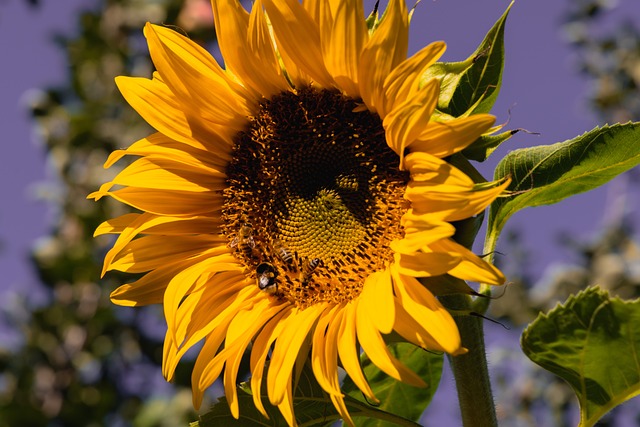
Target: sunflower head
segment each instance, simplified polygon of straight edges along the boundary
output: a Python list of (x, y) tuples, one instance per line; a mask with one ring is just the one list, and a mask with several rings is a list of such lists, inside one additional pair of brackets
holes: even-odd
[(276, 272), (277, 296), (300, 309), (320, 302), (343, 303), (357, 298), (367, 277), (394, 261), (390, 242), (403, 236), (400, 220), (411, 204), (403, 196), (410, 174), (398, 169), (398, 157), (386, 143), (380, 117), (368, 111), (354, 112), (357, 102), (334, 89), (315, 89), (309, 85), (278, 94), (260, 103), (255, 116), (248, 118), (248, 128), (237, 135), (227, 173), (228, 185), (224, 188), (223, 231), (236, 244), (236, 255), (249, 271), (255, 271), (259, 281), (266, 280), (261, 271), (268, 262)]
[(351, 424), (338, 378), (339, 364), (369, 399), (376, 400), (358, 363), (361, 348), (379, 368), (396, 379), (419, 386), (425, 383), (388, 352), (383, 336), (393, 332), (419, 347), (456, 354), (464, 351), (454, 321), (419, 278), (448, 275), (461, 279), (500, 285), (503, 274), (452, 239), (456, 229), (451, 223), (479, 214), (504, 190), (508, 182), (479, 185), (444, 159), (464, 149), (492, 127), (495, 119), (485, 113), (443, 120), (434, 118), (440, 85), (436, 79), (421, 84), (421, 76), (443, 54), (444, 43), (432, 43), (407, 59), (409, 16), (404, 0), (391, 0), (381, 20), (365, 18), (361, 1), (256, 0), (248, 12), (235, 0), (214, 0), (212, 4), (225, 70), (200, 46), (171, 29), (148, 24), (144, 31), (156, 70), (152, 79), (121, 77), (116, 82), (130, 105), (158, 132), (112, 154), (107, 167), (126, 155), (140, 156), (90, 197), (109, 196), (140, 210), (102, 223), (95, 234), (114, 233), (119, 237), (105, 259), (104, 269), (145, 274), (139, 279), (114, 290), (111, 300), (120, 305), (163, 304), (168, 328), (164, 349), (163, 372), (171, 380), (178, 361), (195, 343), (204, 340), (192, 376), (195, 407), (201, 404), (204, 390), (222, 375), (231, 412), (238, 417), (237, 376), (242, 355), (249, 349), (254, 403), (266, 417), (261, 390), (267, 357), (266, 388), (269, 403), (278, 406), (289, 425), (295, 425), (292, 385), (297, 367), (311, 354), (313, 374), (342, 417)]

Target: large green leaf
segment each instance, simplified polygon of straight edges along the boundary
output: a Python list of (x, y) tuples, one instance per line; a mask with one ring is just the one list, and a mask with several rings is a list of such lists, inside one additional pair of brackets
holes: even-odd
[(521, 343), (525, 354), (535, 363), (566, 380), (577, 394), (581, 409), (580, 427), (593, 426), (599, 418), (616, 406), (640, 393), (640, 300), (626, 302), (616, 298), (610, 298), (607, 293), (597, 288), (591, 288), (567, 299), (566, 303), (555, 308), (547, 314), (540, 314), (536, 320), (527, 327), (522, 336)]
[[(204, 427), (237, 426), (241, 427), (264, 426), (276, 427), (287, 426), (287, 422), (276, 407), (270, 405), (266, 390), (262, 390), (262, 401), (270, 419), (267, 419), (255, 408), (250, 388), (247, 384), (243, 383), (238, 387), (239, 419), (233, 418), (225, 396), (221, 398), (206, 414), (200, 416), (199, 421), (191, 423), (191, 427)], [(331, 400), (318, 383), (309, 364), (305, 364), (300, 374), (294, 396), (293, 402), (295, 418), (299, 425), (310, 426), (319, 426), (332, 425), (340, 417)], [(349, 412), (352, 417), (359, 417), (359, 419), (373, 420), (377, 418), (387, 421), (389, 425), (419, 426), (401, 416), (386, 412), (381, 408), (372, 406), (347, 395), (344, 400)], [(263, 389), (266, 383), (266, 373), (263, 382)]]
[[(398, 414), (407, 419), (417, 422), (434, 395), (441, 377), (443, 362), (443, 355), (427, 352), (411, 344), (405, 343), (393, 343), (388, 346), (391, 353), (421, 377), (427, 384), (427, 388), (417, 388), (397, 381), (378, 369), (368, 358), (364, 353), (362, 357), (363, 370), (369, 382), (374, 393), (381, 403), (377, 408), (389, 413)], [(353, 418), (358, 427), (388, 427), (397, 425), (381, 419), (365, 418)], [(348, 377), (343, 386), (344, 392), (356, 399), (363, 400), (363, 395)]]
[[(232, 416), (225, 397), (221, 398), (206, 414), (200, 416), (199, 423), (192, 423), (192, 427), (241, 426), (288, 426), (278, 408), (270, 405), (266, 392), (266, 371), (263, 380), (262, 402), (269, 416), (268, 420), (255, 408), (249, 384), (244, 383), (240, 384), (238, 392), (239, 411), (240, 415), (238, 421)], [(294, 412), (299, 423), (310, 425), (321, 425), (340, 418), (332, 403), (317, 382), (310, 367), (306, 364), (301, 371), (294, 397)]]
[(487, 251), (494, 250), (498, 236), (506, 222), (514, 213), (523, 208), (556, 203), (572, 195), (588, 191), (603, 184), (640, 163), (640, 123), (629, 123), (623, 125), (619, 124), (597, 128), (573, 139), (551, 145), (539, 146), (515, 150), (511, 152), (500, 161), (495, 170), (494, 178), (498, 180), (508, 176), (513, 180), (508, 189), (512, 192), (510, 196), (498, 198), (491, 204), (487, 235)]
[(470, 57), (461, 62), (437, 63), (430, 67), (422, 77), (422, 82), (435, 78), (441, 80), (441, 90), (437, 106), (439, 110), (449, 115), (457, 117), (474, 113), (486, 113), (490, 111), (498, 95), (500, 87), (504, 62), (504, 30), (507, 17), (512, 3), (489, 31), (480, 45)]

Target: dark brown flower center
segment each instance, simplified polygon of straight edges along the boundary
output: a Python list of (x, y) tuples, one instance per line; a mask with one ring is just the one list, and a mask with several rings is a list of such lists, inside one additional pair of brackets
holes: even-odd
[(236, 253), (258, 284), (270, 285), (267, 289), (275, 295), (284, 298), (301, 307), (320, 301), (342, 302), (358, 296), (367, 275), (384, 268), (394, 257), (388, 243), (402, 236), (400, 218), (409, 206), (403, 196), (409, 174), (398, 169), (398, 157), (386, 144), (384, 131), (379, 117), (367, 111), (355, 113), (356, 101), (335, 92), (305, 88), (293, 92), (282, 93), (261, 104), (257, 114), (249, 119), (248, 129), (237, 136), (228, 170), (228, 185), (224, 192), (225, 202), (223, 211), (224, 231)]

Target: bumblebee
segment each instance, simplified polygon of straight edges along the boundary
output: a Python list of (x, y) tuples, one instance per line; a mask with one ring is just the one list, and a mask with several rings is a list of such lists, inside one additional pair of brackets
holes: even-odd
[(276, 268), (272, 264), (265, 262), (259, 264), (256, 268), (257, 284), (259, 289), (270, 294), (274, 294), (277, 290), (277, 284), (276, 280), (278, 273)]

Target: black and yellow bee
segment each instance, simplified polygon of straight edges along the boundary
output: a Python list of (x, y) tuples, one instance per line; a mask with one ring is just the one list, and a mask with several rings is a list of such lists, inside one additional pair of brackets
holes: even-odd
[(244, 223), (241, 227), (236, 236), (230, 243), (230, 247), (234, 248), (236, 247), (243, 253), (246, 258), (252, 258), (253, 254), (253, 249), (257, 246), (253, 237), (253, 228), (250, 223)]
[(276, 280), (278, 273), (276, 268), (272, 264), (265, 262), (261, 262), (256, 268), (257, 282), (259, 289), (270, 294), (274, 294), (277, 290), (277, 284)]

